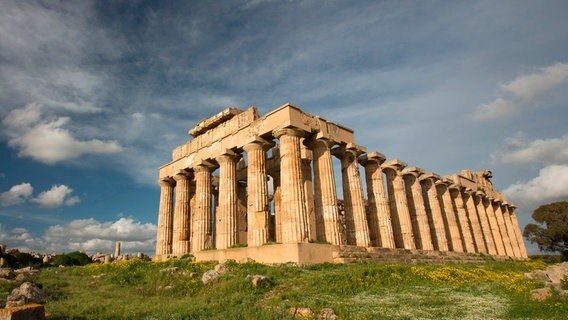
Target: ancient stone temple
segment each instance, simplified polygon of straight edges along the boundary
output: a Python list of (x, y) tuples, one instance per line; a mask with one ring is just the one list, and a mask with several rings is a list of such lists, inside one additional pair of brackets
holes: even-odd
[(173, 150), (172, 161), (162, 166), (159, 171), (160, 197), (156, 252), (156, 259), (191, 254), (198, 260), (252, 260), (269, 263), (290, 262), (305, 263), (349, 261), (345, 252), (354, 252), (378, 259), (398, 252), (411, 253), (415, 256), (473, 257), (492, 256), (499, 259), (525, 259), (527, 255), (515, 213), (515, 207), (492, 187), (490, 171), (473, 172), (469, 170), (443, 177), (395, 159), (388, 159), (381, 153), (367, 150), (355, 143), (354, 131), (318, 116), (313, 116), (290, 104), (286, 104), (261, 117), (253, 106), (245, 110), (229, 108), (210, 118), (200, 121), (188, 132), (193, 138)]

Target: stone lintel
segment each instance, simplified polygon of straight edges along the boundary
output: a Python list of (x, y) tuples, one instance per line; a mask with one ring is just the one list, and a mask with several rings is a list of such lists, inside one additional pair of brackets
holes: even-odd
[(196, 137), (206, 131), (216, 127), (220, 124), (234, 117), (234, 116), (243, 112), (244, 111), (240, 109), (235, 107), (229, 107), (211, 117), (206, 119), (200, 120), (193, 128), (188, 131), (188, 134), (194, 137)]
[(359, 162), (363, 165), (368, 162), (370, 161), (374, 161), (378, 163), (380, 165), (386, 160), (386, 156), (383, 154), (379, 152), (375, 151), (371, 151), (364, 154), (359, 157)]
[(432, 172), (424, 172), (419, 178), (420, 181), (430, 179), (432, 179), (434, 182), (440, 179), (440, 176)]

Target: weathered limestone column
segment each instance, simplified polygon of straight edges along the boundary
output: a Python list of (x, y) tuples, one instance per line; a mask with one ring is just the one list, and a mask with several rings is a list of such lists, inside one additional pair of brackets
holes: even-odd
[(248, 144), (243, 147), (247, 155), (248, 160), (247, 177), (247, 191), (248, 195), (247, 202), (247, 222), (248, 226), (247, 241), (248, 247), (253, 247), (260, 246), (268, 242), (268, 217), (269, 213), (268, 208), (268, 192), (266, 168), (266, 151), (269, 146), (266, 142), (259, 140)]
[(424, 199), (421, 185), (418, 178), (423, 172), (420, 168), (414, 167), (406, 167), (402, 172), (408, 201), (408, 205), (414, 232), (415, 244), (418, 249), (427, 250), (434, 250)]
[(314, 207), (316, 226), (316, 240), (323, 241), (339, 246), (342, 242), (339, 220), (339, 211), (337, 205), (337, 200), (336, 186), (330, 148), (333, 145), (331, 141), (324, 139), (317, 139), (306, 142), (313, 152), (314, 188)]
[(472, 189), (466, 188), (468, 189), (462, 190), (462, 196), (466, 205), (467, 212), (471, 226), (472, 230), (473, 238), (477, 252), (481, 253), (486, 254), (488, 253), (486, 244), (485, 243), (484, 236), (479, 218), (479, 216), (472, 193)]
[(208, 162), (203, 161), (194, 167), (194, 171), (196, 183), (195, 200), (195, 211), (193, 214), (193, 218), (192, 252), (196, 252), (211, 248), (212, 243), (211, 226), (211, 183), (211, 173), (214, 168), (214, 166)]
[(508, 209), (515, 232), (517, 236), (521, 257), (526, 259), (528, 256), (526, 248), (521, 231), (515, 212), (515, 208), (517, 207), (512, 204), (509, 204)]
[(483, 204), (485, 207), (488, 219), (495, 244), (497, 252), (497, 255), (506, 256), (506, 252), (503, 240), (500, 231), (495, 212), (492, 203), (494, 198), (490, 198), (484, 195), (483, 200)]
[(462, 187), (453, 183), (449, 188), (451, 198), (453, 203), (456, 210), (458, 221), (458, 225), (460, 228), (464, 245), (465, 252), (471, 253), (475, 253), (476, 249), (474, 243), (472, 231), (465, 206), (464, 205), (464, 200), (462, 196), (461, 191)]
[(362, 152), (361, 148), (352, 144), (348, 144), (347, 146), (335, 149), (333, 153), (341, 159), (341, 165), (345, 211), (347, 244), (363, 247), (367, 247), (371, 246), (369, 232), (365, 209), (365, 204), (362, 190), (361, 181), (358, 164), (358, 155)]
[(237, 191), (236, 168), (236, 163), (238, 159), (238, 155), (230, 150), (225, 150), (224, 153), (216, 157), (216, 161), (220, 164), (219, 177), (219, 201), (218, 210), (216, 214), (215, 243), (217, 249), (225, 249), (234, 246), (238, 241), (237, 216), (237, 208), (238, 202)]
[(156, 251), (156, 256), (171, 254), (172, 252), (173, 228), (174, 204), (173, 193), (175, 182), (172, 178), (163, 178), (158, 181), (160, 188), (160, 197), (157, 234)]
[(281, 193), (280, 172), (273, 172), (273, 180), (274, 192), (273, 196), (274, 206), (274, 213), (275, 227), (274, 225), (275, 241), (281, 244), (282, 240), (282, 218)]
[(440, 177), (432, 173), (425, 173), (420, 176), (419, 179), (422, 186), (427, 213), (429, 214), (429, 220), (431, 227), (431, 236), (433, 244), (435, 250), (444, 251), (449, 251), (448, 243), (447, 239), (442, 211), (437, 190), (435, 183)]
[(509, 237), (507, 227), (504, 220), (503, 213), (501, 209), (501, 199), (493, 199), (492, 203), (493, 209), (495, 213), (498, 225), (503, 241), (504, 246), (505, 248), (506, 256), (510, 257), (514, 257), (514, 253), (512, 248), (511, 241)]
[(493, 235), (491, 225), (489, 220), (489, 216), (485, 207), (483, 199), (484, 199), (484, 195), (481, 191), (477, 191), (472, 193), (472, 197), (476, 205), (477, 210), (479, 214), (480, 222), (488, 252), (488, 254), (493, 256), (497, 255), (497, 249)]
[(302, 143), (301, 144), (301, 151), (302, 175), (304, 191), (306, 201), (305, 202), (309, 234), (309, 240), (313, 240), (316, 239), (316, 224), (314, 208), (314, 193), (311, 160), (313, 156), (311, 150), (307, 149), (309, 148)]
[(283, 243), (300, 242), (309, 242), (309, 233), (308, 218), (305, 203), (306, 199), (304, 191), (301, 166), (300, 138), (304, 135), (303, 131), (293, 128), (283, 128), (276, 131), (272, 134), (280, 140), (281, 192), (281, 240)]
[(384, 187), (382, 170), (380, 166), (386, 159), (384, 155), (378, 152), (370, 152), (360, 157), (360, 163), (364, 166), (366, 179), (368, 203), (368, 218), (370, 239), (373, 246), (388, 248), (396, 248), (392, 226), (390, 210)]
[(173, 232), (172, 253), (173, 255), (180, 256), (190, 252), (190, 214), (189, 197), (190, 199), (189, 190), (189, 174), (185, 171), (180, 171), (175, 174), (173, 178), (175, 179), (176, 183), (175, 207), (174, 216)]
[(400, 248), (409, 249), (415, 249), (414, 234), (413, 236), (410, 214), (401, 170), (407, 165), (401, 161), (395, 159), (387, 161), (383, 165), (383, 171), (385, 172), (387, 180), (387, 186), (389, 197), (389, 203), (391, 211), (391, 216), (393, 224), (393, 230), (396, 246)]
[(464, 252), (463, 246), (457, 219), (454, 210), (450, 194), (449, 187), (450, 183), (447, 179), (442, 179), (436, 182), (437, 191), (440, 197), (440, 206), (442, 209), (444, 219), (444, 223), (446, 228), (446, 237), (447, 235), (450, 250), (457, 252)]
[(513, 250), (513, 254), (515, 258), (521, 258), (520, 248), (519, 245), (514, 227), (511, 220), (511, 216), (508, 210), (508, 203), (504, 201), (501, 205), (501, 209), (503, 216), (505, 224), (511, 244), (512, 250)]

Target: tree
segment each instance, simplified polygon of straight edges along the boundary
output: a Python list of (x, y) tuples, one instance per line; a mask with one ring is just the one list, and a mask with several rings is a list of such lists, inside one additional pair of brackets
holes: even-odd
[(533, 212), (532, 217), (538, 224), (528, 224), (525, 228), (523, 234), (526, 239), (533, 243), (537, 244), (540, 250), (552, 252), (560, 252), (564, 257), (568, 261), (568, 201), (561, 201), (540, 206)]

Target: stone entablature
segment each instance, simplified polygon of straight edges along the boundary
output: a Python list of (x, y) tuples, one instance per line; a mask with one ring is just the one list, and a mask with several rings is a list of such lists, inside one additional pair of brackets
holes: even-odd
[[(270, 252), (278, 252), (279, 248), (261, 249), (269, 243), (294, 244), (327, 243), (333, 247), (318, 255), (312, 246), (283, 246), (299, 251), (282, 257), (297, 256), (298, 261), (335, 261), (326, 253), (346, 245), (364, 248), (378, 248), (482, 254), (503, 258), (525, 259), (527, 255), (514, 210), (515, 206), (507, 202), (503, 194), (495, 190), (490, 180), (492, 173), (488, 170), (476, 172), (466, 170), (444, 177), (395, 159), (388, 159), (381, 153), (356, 145), (353, 130), (309, 114), (290, 104), (286, 104), (261, 117), (253, 106), (244, 111), (232, 107), (200, 122), (188, 132), (194, 138), (174, 149), (171, 161), (159, 169), (159, 182), (161, 189), (156, 251), (156, 257), (179, 256), (190, 253), (199, 258), (224, 257), (258, 257)], [(340, 164), (341, 176), (336, 178), (334, 166)], [(338, 199), (337, 190), (342, 189), (343, 199)], [(246, 246), (237, 253), (232, 248)], [(362, 179), (366, 180), (366, 191), (362, 187)], [(274, 188), (269, 195), (269, 180)], [(218, 249), (218, 253), (210, 253), (209, 249)], [(275, 258), (267, 258), (263, 261), (272, 262)], [(361, 176), (361, 166), (366, 176)]]

